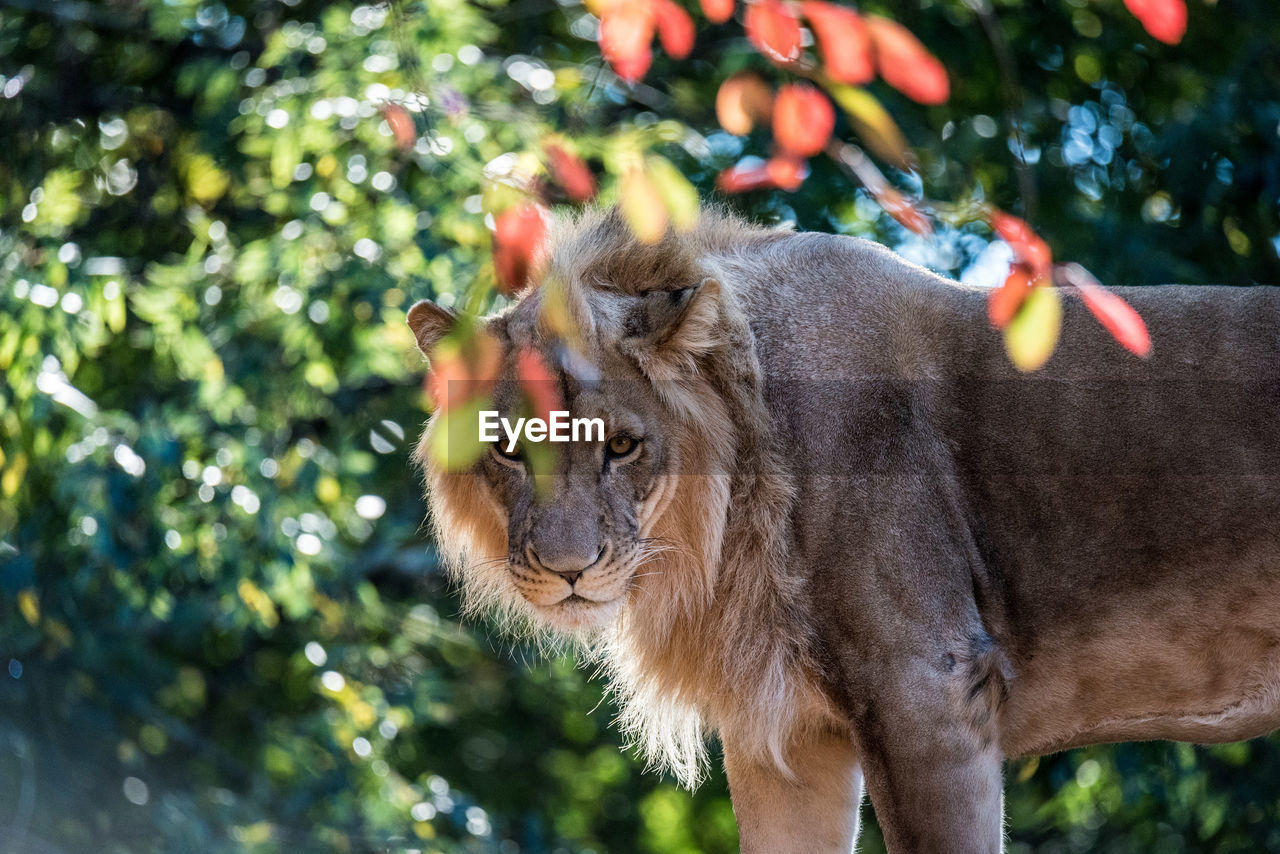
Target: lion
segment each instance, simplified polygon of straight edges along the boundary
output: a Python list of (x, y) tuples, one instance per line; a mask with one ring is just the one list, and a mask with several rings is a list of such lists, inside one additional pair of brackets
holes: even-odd
[[(764, 229), (708, 209), (693, 230), (642, 244), (615, 211), (588, 212), (553, 224), (542, 277), (481, 327), (502, 356), (492, 403), (504, 413), (518, 408), (517, 351), (542, 353), (570, 412), (605, 419), (606, 439), (561, 446), (552, 472), (535, 475), (499, 442), (463, 471), (445, 471), (427, 452), (439, 415), (430, 420), (418, 450), (437, 542), (472, 606), (577, 638), (604, 665), (626, 729), (648, 758), (693, 786), (703, 770), (707, 737), (719, 736), (743, 852), (850, 852), (856, 844), (864, 783), (891, 852), (998, 852), (1003, 846), (1002, 760), (1096, 743), (1148, 739), (1218, 742), (1258, 737), (1280, 725), (1280, 288), (1167, 286), (1115, 289), (1146, 318), (1155, 350), (1146, 360), (1126, 352), (1064, 291), (1064, 340), (1042, 371), (1026, 375), (1012, 368), (986, 315), (986, 291), (944, 279), (871, 242), (849, 237)], [(459, 321), (453, 310), (423, 300), (407, 318), (426, 356)], [(573, 319), (579, 340), (568, 350), (549, 307)]]

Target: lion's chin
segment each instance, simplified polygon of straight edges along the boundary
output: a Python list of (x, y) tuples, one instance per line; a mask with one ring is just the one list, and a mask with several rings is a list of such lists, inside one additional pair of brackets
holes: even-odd
[(571, 595), (553, 605), (535, 605), (535, 611), (542, 620), (552, 628), (564, 632), (577, 634), (602, 629), (611, 624), (617, 617), (623, 605), (623, 597), (604, 602), (593, 601), (575, 595)]

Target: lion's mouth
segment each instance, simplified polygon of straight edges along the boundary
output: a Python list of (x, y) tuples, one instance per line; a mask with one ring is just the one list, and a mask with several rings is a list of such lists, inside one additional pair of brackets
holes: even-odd
[(551, 605), (551, 607), (569, 606), (574, 607), (589, 607), (609, 604), (613, 600), (609, 599), (594, 599), (580, 594), (574, 591)]
[(551, 626), (571, 632), (599, 630), (612, 621), (622, 604), (621, 598), (606, 600), (596, 600), (585, 597), (575, 592), (571, 593), (553, 604), (537, 606), (537, 610)]
[(581, 588), (584, 586), (580, 583), (576, 585), (570, 585), (568, 592), (561, 598), (553, 602), (549, 603), (550, 607), (557, 607), (564, 606), (584, 608), (611, 604), (618, 597), (615, 591), (606, 586), (601, 589), (592, 588), (585, 591)]

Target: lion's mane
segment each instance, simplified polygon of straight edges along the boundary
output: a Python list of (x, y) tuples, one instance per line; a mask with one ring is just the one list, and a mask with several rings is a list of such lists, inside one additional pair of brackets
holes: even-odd
[[(631, 355), (666, 404), (671, 434), (679, 436), (680, 473), (669, 473), (657, 490), (643, 536), (660, 544), (648, 560), (623, 612), (609, 630), (581, 639), (587, 655), (602, 665), (621, 710), (620, 723), (651, 764), (671, 770), (686, 785), (696, 784), (705, 765), (705, 736), (714, 731), (732, 739), (736, 748), (786, 770), (787, 742), (804, 728), (826, 726), (832, 715), (816, 681), (817, 668), (810, 658), (811, 631), (799, 606), (803, 583), (788, 568), (789, 527), (795, 489), (778, 455), (776, 432), (762, 400), (762, 375), (753, 337), (735, 289), (757, 253), (742, 251), (776, 241), (783, 233), (753, 227), (710, 209), (692, 232), (670, 232), (657, 244), (640, 243), (615, 212), (591, 212), (557, 222), (552, 230), (545, 281), (559, 287), (578, 324), (598, 347), (622, 346), (608, 331), (618, 298), (677, 289), (711, 279), (719, 290), (708, 314), (666, 353)], [(425, 471), (435, 539), (452, 574), (461, 581), (469, 609), (496, 612), (510, 626), (538, 631), (525, 605), (505, 577), (506, 514), (474, 473), (446, 473), (432, 466), (428, 453), (431, 424), (415, 455)], [(531, 289), (489, 325), (496, 336), (522, 312), (537, 312), (544, 293)]]

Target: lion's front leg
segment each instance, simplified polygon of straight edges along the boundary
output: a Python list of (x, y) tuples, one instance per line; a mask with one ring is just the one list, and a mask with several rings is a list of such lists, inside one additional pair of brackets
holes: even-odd
[(1003, 849), (1003, 799), (1002, 758), (999, 747), (976, 734), (968, 725), (936, 719), (917, 710), (897, 710), (868, 726), (860, 746), (870, 799), (890, 854), (999, 854)]
[(731, 738), (724, 739), (725, 763), (734, 811), (738, 821), (742, 854), (850, 854), (857, 838), (862, 786), (861, 775), (852, 737), (832, 733), (807, 736), (788, 750), (786, 761), (795, 778), (789, 781), (776, 766), (735, 749)]

